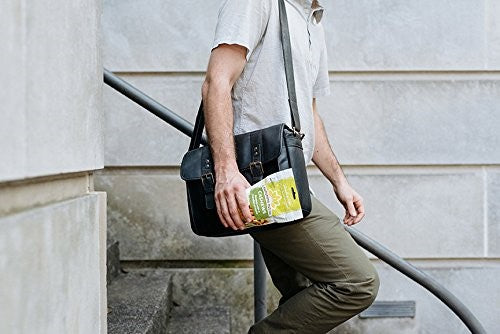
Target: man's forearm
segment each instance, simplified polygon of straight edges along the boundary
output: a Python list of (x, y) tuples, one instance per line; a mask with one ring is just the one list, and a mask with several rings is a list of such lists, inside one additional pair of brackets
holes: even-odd
[(205, 124), (214, 163), (215, 172), (235, 168), (237, 169), (235, 154), (235, 148), (233, 132), (233, 110), (230, 92), (231, 88), (224, 84), (205, 82), (202, 90), (204, 105)]
[(236, 81), (240, 76), (246, 63), (246, 56), (247, 49), (243, 46), (236, 44), (222, 44), (212, 50), (207, 70), (207, 74), (202, 87), (202, 94), (204, 106), (205, 126), (213, 159), (216, 182), (214, 192), (214, 198), (218, 215), (222, 224), (235, 230), (245, 228), (243, 219), (248, 222), (253, 219), (245, 192), (250, 185), (238, 169), (236, 161), (233, 127), (233, 110), (231, 92)]
[(361, 196), (349, 185), (337, 159), (329, 143), (323, 123), (316, 109), (316, 103), (313, 99), (313, 111), (315, 127), (315, 146), (312, 160), (325, 176), (332, 184), (338, 200), (344, 207), (346, 211), (345, 216), (343, 220), (345, 224), (350, 225), (358, 223), (365, 215), (363, 200)]
[(313, 104), (313, 109), (315, 128), (315, 146), (312, 159), (315, 164), (330, 182), (336, 188), (347, 182), (346, 178), (329, 142), (322, 120), (316, 110), (315, 102)]

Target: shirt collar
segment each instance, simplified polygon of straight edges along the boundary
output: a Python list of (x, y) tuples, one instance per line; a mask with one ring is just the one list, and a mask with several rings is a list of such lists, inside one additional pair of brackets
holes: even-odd
[(320, 4), (318, 0), (287, 0), (291, 3), (294, 4), (297, 8), (301, 10), (301, 12), (305, 14), (306, 18), (310, 20), (313, 15), (317, 23), (319, 23), (323, 17), (324, 7)]

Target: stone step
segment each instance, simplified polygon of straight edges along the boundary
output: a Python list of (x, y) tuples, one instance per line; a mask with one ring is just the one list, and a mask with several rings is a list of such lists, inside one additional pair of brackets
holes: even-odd
[(108, 239), (107, 242), (107, 256), (106, 260), (107, 272), (107, 285), (109, 285), (121, 272), (120, 258), (119, 247), (119, 242), (114, 240)]
[(131, 271), (116, 278), (108, 287), (108, 334), (125, 334), (129, 333), (138, 334), (162, 334), (166, 332), (167, 320), (171, 307), (172, 282), (171, 275), (167, 270), (155, 269), (143, 269)]
[(226, 306), (185, 307), (183, 306), (174, 306), (169, 316), (166, 334), (189, 334), (193, 333), (202, 334), (229, 334), (231, 329), (230, 323), (231, 323), (230, 307)]

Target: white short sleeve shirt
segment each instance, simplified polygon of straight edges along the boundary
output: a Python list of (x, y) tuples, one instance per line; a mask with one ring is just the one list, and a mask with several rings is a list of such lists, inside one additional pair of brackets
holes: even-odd
[[(291, 116), (289, 107), (280, 34), (278, 0), (225, 0), (220, 8), (212, 49), (221, 44), (238, 44), (247, 48), (247, 64), (232, 90), (232, 97), (234, 117), (234, 135), (263, 128), (279, 123), (291, 124)], [(312, 8), (312, 0), (285, 0), (291, 40), (295, 82), (301, 129), (304, 134), (303, 143), (306, 164), (311, 163), (314, 147), (314, 121), (312, 111), (312, 98), (330, 94), (330, 89), (325, 38), (321, 20), (324, 9), (318, 3)]]

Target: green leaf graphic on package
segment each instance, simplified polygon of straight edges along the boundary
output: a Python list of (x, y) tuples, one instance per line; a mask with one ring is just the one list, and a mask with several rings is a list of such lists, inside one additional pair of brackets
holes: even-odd
[(245, 224), (245, 228), (276, 223), (281, 223), (299, 219), (303, 217), (296, 185), (292, 169), (290, 168), (272, 174), (257, 183), (246, 189), (246, 193), (250, 206), (250, 210), (254, 218), (251, 222)]

